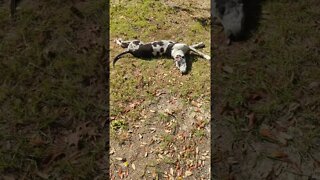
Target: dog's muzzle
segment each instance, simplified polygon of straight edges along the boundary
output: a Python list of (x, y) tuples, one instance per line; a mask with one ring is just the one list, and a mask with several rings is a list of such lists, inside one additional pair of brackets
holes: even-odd
[(177, 69), (178, 67), (181, 73), (186, 73), (187, 69), (187, 65), (186, 60), (185, 58), (180, 58), (177, 60), (176, 58), (175, 62)]

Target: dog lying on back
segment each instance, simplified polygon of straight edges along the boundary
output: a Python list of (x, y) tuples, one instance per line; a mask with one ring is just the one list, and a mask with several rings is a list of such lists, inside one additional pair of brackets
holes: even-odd
[(115, 42), (123, 48), (127, 50), (119, 54), (114, 58), (113, 63), (113, 67), (117, 61), (124, 55), (130, 53), (135, 57), (142, 58), (149, 58), (163, 56), (172, 57), (174, 60), (176, 66), (182, 74), (186, 73), (187, 69), (186, 55), (191, 51), (204, 58), (210, 61), (210, 56), (200, 52), (201, 51), (195, 50), (198, 48), (203, 48), (205, 44), (200, 43), (190, 46), (183, 43), (178, 43), (173, 41), (167, 40), (163, 40), (145, 43), (139, 40), (124, 41), (121, 39), (117, 39)]

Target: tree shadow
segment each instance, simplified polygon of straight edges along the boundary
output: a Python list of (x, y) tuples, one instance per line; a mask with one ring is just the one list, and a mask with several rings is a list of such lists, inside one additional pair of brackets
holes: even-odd
[(265, 0), (243, 0), (245, 17), (244, 27), (243, 32), (243, 36), (238, 40), (245, 40), (249, 39), (252, 35), (252, 32), (256, 31), (259, 26), (259, 22), (261, 18), (262, 10), (262, 2)]
[[(192, 71), (192, 67), (193, 63), (199, 61), (199, 58), (203, 58), (202, 57), (196, 54), (189, 54), (187, 57), (187, 69), (186, 73), (184, 73), (185, 75), (188, 74)], [(204, 58), (203, 60), (205, 60)]]

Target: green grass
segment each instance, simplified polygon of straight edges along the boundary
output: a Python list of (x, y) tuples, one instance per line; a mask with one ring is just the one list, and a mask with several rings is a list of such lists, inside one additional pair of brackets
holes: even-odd
[(112, 121), (112, 122), (110, 126), (113, 131), (115, 131), (127, 129), (127, 125), (126, 124), (124, 121), (125, 120), (116, 120)]
[[(233, 73), (225, 74), (215, 65), (215, 72), (220, 75), (214, 75), (213, 83), (220, 85), (216, 89), (216, 103), (229, 103), (232, 108), (239, 108), (243, 114), (238, 116), (230, 115), (225, 114), (216, 118), (222, 119), (221, 123), (224, 123), (225, 128), (232, 132), (233, 138), (243, 142), (248, 140), (255, 143), (259, 134), (258, 129), (261, 124), (267, 124), (273, 127), (277, 127), (276, 123), (280, 121), (289, 122), (297, 122), (289, 126), (296, 131), (292, 132), (293, 138), (285, 149), (292, 149), (301, 154), (315, 153), (317, 148), (316, 143), (320, 137), (316, 135), (319, 131), (319, 117), (317, 117), (319, 110), (319, 106), (313, 104), (313, 109), (310, 109), (310, 99), (318, 99), (320, 93), (309, 88), (310, 83), (319, 81), (319, 45), (320, 41), (319, 26), (315, 22), (320, 15), (315, 9), (319, 8), (319, 3), (313, 0), (303, 1), (265, 1), (262, 5), (262, 16), (258, 28), (247, 41), (241, 44), (241, 48), (237, 49), (237, 45), (232, 45), (230, 49), (234, 48), (233, 54), (229, 54), (222, 51), (220, 53), (219, 59), (223, 59), (223, 63), (233, 68)], [(241, 131), (241, 128), (247, 128), (248, 124), (245, 115), (251, 112), (255, 113), (257, 120), (255, 127), (250, 133)], [(245, 99), (249, 92), (258, 92), (262, 90), (266, 92), (265, 97), (258, 101), (251, 104)], [(299, 103), (300, 107), (289, 113), (289, 108), (292, 103)], [(255, 43), (256, 39), (264, 43)], [(314, 127), (314, 129), (307, 129), (308, 126)], [(248, 157), (244, 156), (240, 159), (245, 159)], [(296, 155), (293, 153), (288, 156)]]
[[(52, 162), (53, 169), (46, 168), (44, 162), (50, 153), (50, 148), (56, 146), (64, 147), (65, 142), (56, 142), (70, 132), (75, 130), (81, 123), (89, 121), (95, 126), (98, 133), (102, 134), (100, 126), (106, 116), (106, 102), (105, 89), (99, 85), (106, 83), (104, 78), (105, 72), (99, 60), (102, 41), (95, 45), (89, 47), (90, 53), (84, 54), (77, 52), (81, 45), (80, 38), (90, 34), (81, 35), (87, 26), (103, 24), (101, 18), (97, 19), (103, 8), (103, 2), (83, 3), (77, 8), (85, 14), (86, 19), (82, 20), (77, 17), (69, 10), (71, 3), (58, 4), (54, 1), (43, 3), (27, 4), (22, 2), (18, 11), (16, 21), (12, 22), (9, 17), (9, 8), (2, 6), (0, 16), (0, 25), (5, 28), (0, 30), (1, 43), (0, 48), (1, 66), (0, 95), (0, 122), (2, 129), (0, 136), (3, 142), (11, 146), (1, 145), (0, 174), (13, 174), (18, 179), (25, 175), (27, 179), (36, 178), (36, 170), (53, 175), (57, 173), (62, 178), (71, 175), (75, 178), (92, 178), (102, 173), (101, 172), (94, 159), (102, 154), (104, 145), (102, 140), (96, 142), (95, 150), (89, 150), (93, 145), (83, 137), (82, 142), (87, 147), (79, 149), (79, 153), (84, 153), (78, 164), (67, 162), (71, 151), (78, 151), (74, 147), (64, 150), (66, 157)], [(40, 137), (45, 143), (36, 147), (32, 145), (32, 139), (35, 135)], [(45, 36), (45, 31), (49, 31), (50, 36)]]
[(110, 30), (111, 38), (115, 35), (119, 36), (123, 36), (134, 37), (138, 36), (142, 38), (146, 38), (149, 37), (150, 33), (157, 33), (159, 28), (166, 28), (167, 20), (166, 15), (174, 12), (159, 1), (144, 0), (138, 3), (129, 3), (125, 5), (123, 4), (111, 4), (110, 18), (112, 16), (110, 23), (111, 23)]
[[(119, 115), (119, 105), (128, 103), (136, 99), (144, 99), (147, 101), (154, 101), (156, 97), (152, 94), (159, 89), (167, 89), (172, 96), (177, 96), (184, 99), (187, 97), (195, 99), (205, 96), (206, 100), (210, 99), (209, 93), (210, 75), (210, 62), (203, 60), (194, 61), (190, 74), (185, 76), (181, 76), (177, 68), (176, 70), (171, 59), (162, 58), (158, 60), (148, 61), (141, 60), (128, 56), (119, 61), (114, 68), (111, 68), (110, 76), (111, 108), (111, 115), (115, 116)], [(175, 10), (158, 1), (147, 1), (139, 1), (135, 3), (121, 4), (111, 3), (110, 16), (111, 20), (110, 29), (110, 34), (111, 40), (120, 37), (124, 39), (140, 39), (145, 42), (162, 39), (171, 39), (177, 41), (182, 41), (188, 43), (194, 43), (203, 41), (207, 46), (204, 51), (208, 51), (210, 43), (208, 38), (209, 34), (208, 27), (201, 26), (199, 22), (190, 20), (183, 24), (183, 29), (191, 28), (186, 32), (181, 30), (181, 25), (175, 25), (170, 19), (174, 16)], [(122, 49), (118, 47), (116, 49), (111, 47), (111, 59)], [(170, 31), (165, 29), (170, 26)], [(199, 37), (194, 35), (200, 33)], [(131, 116), (130, 111), (127, 116)], [(150, 16), (150, 19), (145, 18)]]
[[(180, 126), (183, 122), (190, 111), (191, 101), (198, 101), (202, 103), (202, 107), (209, 112), (210, 90), (210, 61), (205, 60), (198, 57), (192, 56), (190, 58), (193, 62), (191, 71), (186, 75), (182, 75), (175, 66), (171, 58), (162, 57), (157, 59), (143, 60), (128, 55), (119, 60), (115, 66), (110, 68), (110, 114), (115, 120), (122, 119), (128, 123), (128, 129), (133, 131), (126, 139), (129, 145), (117, 146), (123, 139), (117, 137), (127, 132), (116, 132), (114, 137), (110, 139), (111, 143), (117, 151), (112, 159), (118, 156), (124, 156), (130, 158), (136, 158), (136, 155), (132, 154), (132, 149), (140, 148), (139, 144), (143, 142), (148, 144), (151, 137), (160, 136), (161, 140), (160, 144), (152, 142), (148, 147), (149, 151), (153, 148), (153, 154), (159, 150), (158, 147), (164, 151), (169, 151), (173, 148), (172, 145), (177, 146), (174, 152), (182, 150), (183, 146), (190, 143), (189, 141), (184, 144), (175, 145), (175, 141), (180, 130)], [(189, 14), (171, 7), (161, 1), (142, 0), (144, 1), (133, 0), (125, 3), (121, 1), (112, 1), (110, 8), (110, 60), (124, 50), (113, 42), (117, 37), (126, 40), (138, 39), (144, 42), (148, 42), (165, 39), (190, 44), (201, 42), (205, 43), (206, 47), (200, 51), (210, 54), (210, 25), (203, 26)], [(169, 170), (177, 160), (176, 157), (168, 157), (164, 155), (164, 159), (159, 159), (150, 154), (146, 157), (139, 154), (136, 162), (142, 169), (155, 161), (158, 163), (156, 168), (161, 174)], [(191, 6), (192, 15), (204, 16), (209, 14), (210, 12), (201, 11)], [(133, 172), (128, 176), (136, 180), (140, 177), (137, 172)], [(143, 101), (137, 106), (126, 111), (130, 105), (138, 101)], [(136, 140), (138, 133), (143, 135), (142, 140)], [(186, 162), (185, 158), (180, 158), (182, 167)], [(165, 109), (173, 110), (173, 115), (169, 115)], [(150, 127), (156, 128), (156, 132), (150, 132)], [(171, 102), (172, 98), (176, 98), (176, 105)], [(204, 136), (204, 132), (198, 132), (199, 136)], [(165, 92), (159, 95), (158, 92)], [(111, 171), (116, 172), (117, 168)], [(124, 151), (129, 153), (122, 154)]]

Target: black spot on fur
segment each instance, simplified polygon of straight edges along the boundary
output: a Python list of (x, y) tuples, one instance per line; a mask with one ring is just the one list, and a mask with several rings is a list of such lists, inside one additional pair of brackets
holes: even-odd
[(165, 53), (167, 56), (171, 56), (172, 47), (177, 43), (170, 43), (167, 48), (165, 52)]
[(156, 47), (157, 45), (162, 46), (165, 44), (161, 41), (155, 41), (157, 42), (153, 42), (152, 45)]
[(150, 44), (141, 44), (137, 50), (133, 51), (132, 52), (132, 53), (135, 57), (148, 58), (155, 56), (152, 54), (153, 50), (152, 45)]
[(160, 49), (161, 54), (162, 53), (164, 52), (164, 48), (162, 46)]
[(140, 41), (133, 41), (133, 44), (138, 45), (140, 44)]
[(127, 48), (129, 45), (129, 43), (127, 43), (121, 42), (121, 47), (123, 48)]

